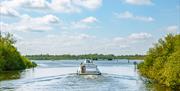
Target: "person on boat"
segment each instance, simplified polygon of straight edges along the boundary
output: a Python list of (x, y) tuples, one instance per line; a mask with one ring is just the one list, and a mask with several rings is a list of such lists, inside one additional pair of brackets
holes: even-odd
[(85, 73), (86, 69), (85, 65), (82, 63), (80, 65), (81, 73)]
[(85, 73), (86, 71), (86, 66), (84, 64), (82, 67), (83, 71), (81, 72)]

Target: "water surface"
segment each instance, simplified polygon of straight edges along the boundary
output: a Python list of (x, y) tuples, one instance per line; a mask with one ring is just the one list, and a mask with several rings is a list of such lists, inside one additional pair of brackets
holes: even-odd
[[(9, 72), (2, 74), (0, 74), (0, 91), (53, 91), (153, 91), (153, 89), (152, 88), (148, 88), (146, 84), (139, 78), (141, 78), (138, 74), (138, 73), (134, 68), (133, 62), (137, 60), (132, 60), (131, 60), (129, 64), (127, 60), (122, 60), (116, 61), (118, 60), (110, 61), (95, 61), (95, 62), (98, 66), (99, 69), (102, 73), (102, 75), (94, 76), (92, 75), (80, 76), (76, 74), (79, 64), (84, 61), (82, 60), (64, 60), (56, 61), (38, 60), (40, 61), (35, 61), (38, 65), (39, 66), (33, 69), (29, 69), (22, 71), (13, 72)], [(158, 91), (164, 91), (164, 89), (162, 89)], [(138, 59), (137, 62), (142, 62)], [(170, 90), (165, 90), (168, 91)]]

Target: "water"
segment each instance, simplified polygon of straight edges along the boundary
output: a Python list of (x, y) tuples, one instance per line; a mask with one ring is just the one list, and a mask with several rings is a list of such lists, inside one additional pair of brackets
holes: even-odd
[[(127, 60), (111, 61), (95, 61), (95, 62), (98, 66), (99, 69), (102, 73), (102, 75), (90, 75), (80, 76), (76, 74), (79, 64), (84, 60), (76, 61), (78, 60), (50, 61), (41, 60), (39, 61), (35, 61), (38, 65), (39, 66), (33, 69), (28, 69), (23, 71), (7, 72), (3, 74), (0, 74), (0, 91), (151, 91), (156, 91), (157, 90), (153, 88), (149, 88), (140, 78), (141, 78), (138, 74), (138, 73), (134, 68), (133, 61), (127, 62)], [(157, 91), (171, 91), (166, 89), (165, 89), (161, 89)], [(136, 61), (140, 63), (140, 60)]]

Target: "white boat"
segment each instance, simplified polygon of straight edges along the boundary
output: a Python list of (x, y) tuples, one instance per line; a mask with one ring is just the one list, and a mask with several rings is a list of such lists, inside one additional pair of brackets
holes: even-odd
[(84, 63), (81, 63), (79, 69), (78, 67), (77, 74), (80, 75), (101, 75), (101, 73), (97, 67), (98, 66), (94, 64), (92, 60), (85, 60)]

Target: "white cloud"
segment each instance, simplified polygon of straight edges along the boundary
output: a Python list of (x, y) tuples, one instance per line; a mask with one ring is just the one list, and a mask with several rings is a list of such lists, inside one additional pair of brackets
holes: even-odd
[[(58, 35), (53, 35), (53, 34), (43, 37), (37, 38), (33, 38), (29, 40), (26, 40), (18, 42), (16, 45), (21, 52), (25, 54), (26, 53), (38, 53), (36, 54), (44, 53), (61, 54), (68, 53), (73, 54), (71, 53), (81, 52), (79, 51), (83, 52), (84, 48), (86, 48), (88, 46), (88, 42), (94, 40), (95, 37), (93, 36), (81, 33), (80, 34), (78, 33), (70, 34), (72, 33), (62, 33)], [(26, 50), (27, 49), (29, 50)]]
[(49, 7), (49, 3), (45, 0), (30, 0), (28, 3), (28, 0), (26, 0), (27, 2), (26, 6), (24, 7), (28, 6), (26, 7), (35, 8), (48, 8)]
[(10, 32), (11, 30), (12, 28), (13, 30), (13, 26), (12, 25), (1, 22), (0, 23), (0, 31), (5, 32)]
[(5, 0), (1, 2), (0, 5), (3, 6), (15, 9), (16, 8), (18, 8), (24, 4), (28, 3), (26, 2), (30, 0)]
[(173, 33), (177, 33), (180, 32), (180, 30), (178, 26), (176, 25), (172, 25), (167, 27), (166, 26), (165, 31)]
[(130, 39), (137, 40), (144, 40), (152, 37), (152, 35), (148, 33), (140, 32), (142, 33), (135, 33), (131, 34), (128, 38)]
[(125, 11), (125, 12), (118, 14), (119, 13), (115, 13), (118, 17), (119, 18), (133, 18), (135, 16), (133, 14), (128, 11)]
[(119, 13), (115, 13), (116, 16), (121, 19), (127, 19), (136, 20), (148, 22), (152, 22), (156, 20), (150, 16), (139, 16), (135, 15), (132, 13), (128, 11), (126, 11), (122, 13), (117, 14)]
[(134, 5), (151, 5), (152, 4), (152, 0), (125, 0), (125, 4), (126, 3)]
[(133, 33), (126, 37), (117, 37), (113, 38), (113, 42), (121, 45), (124, 44), (124, 46), (130, 46), (128, 45), (134, 43), (138, 42), (150, 39), (152, 36), (152, 35), (148, 33), (141, 32), (139, 33)]
[(11, 8), (2, 6), (0, 4), (0, 15), (4, 16), (17, 17), (21, 15), (15, 10)]
[(53, 15), (48, 15), (40, 17), (33, 18), (27, 15), (23, 15), (22, 17), (21, 15), (21, 20), (18, 22), (10, 24), (0, 23), (1, 29), (3, 31), (34, 31), (39, 32), (52, 30), (53, 29), (52, 25), (55, 24), (59, 23), (60, 19), (59, 21), (59, 18)]
[(4, 0), (6, 1), (2, 1), (1, 4), (3, 6), (16, 9), (26, 8), (27, 9), (33, 9), (31, 8), (38, 9), (46, 9), (53, 10), (57, 12), (69, 13), (74, 12), (80, 12), (84, 7), (84, 9), (88, 9), (93, 10), (101, 6), (102, 2), (102, 0), (53, 0), (50, 2), (46, 0)]
[[(143, 46), (145, 46), (149, 47), (149, 45), (146, 45), (146, 41), (147, 42), (149, 43), (149, 39), (151, 39), (151, 34), (145, 33), (137, 33), (131, 34), (127, 36), (123, 37), (117, 37), (119, 36), (112, 38), (98, 38), (98, 37), (82, 33), (69, 33), (67, 32), (63, 33), (62, 31), (62, 33), (54, 35), (54, 34), (47, 35), (46, 37), (33, 38), (28, 40), (24, 40), (17, 43), (17, 46), (20, 51), (24, 54), (38, 54), (42, 53), (59, 54), (78, 54), (97, 53), (109, 54), (111, 53), (116, 54), (120, 54), (124, 51), (135, 51), (142, 49), (142, 46), (138, 46), (144, 44)], [(129, 54), (129, 52), (126, 53)]]
[(69, 13), (74, 12), (80, 12), (80, 8), (74, 5), (72, 1), (73, 0), (52, 0), (52, 4), (51, 2), (50, 7), (51, 8), (56, 11), (61, 12)]
[(49, 3), (45, 0), (5, 0), (1, 2), (1, 5), (4, 6), (14, 8), (48, 8), (49, 7)]
[(63, 26), (62, 29), (68, 30), (75, 29), (81, 30), (85, 30), (93, 28), (93, 25), (98, 22), (98, 19), (94, 17), (90, 16), (88, 17), (87, 17), (78, 21), (74, 22), (72, 22), (69, 24)]
[(24, 19), (26, 23), (28, 21), (34, 23), (32, 22), (38, 23), (42, 23), (46, 24), (57, 23), (60, 21), (58, 17), (53, 15), (46, 15), (42, 17), (33, 18), (26, 16), (28, 17), (24, 17), (26, 18)]
[(26, 9), (33, 9), (31, 8), (38, 9), (46, 9), (44, 8), (48, 9), (49, 7), (49, 3), (45, 0), (5, 0), (1, 2), (0, 5), (0, 15), (9, 16), (16, 16), (21, 17), (21, 15), (17, 12), (22, 10), (19, 10), (23, 8)]
[(50, 7), (54, 10), (56, 11), (69, 13), (72, 12), (79, 12), (83, 9), (80, 8), (84, 8), (88, 9), (93, 10), (101, 6), (102, 0), (52, 0), (52, 3), (50, 3)]
[(82, 40), (87, 39), (94, 39), (95, 37), (96, 36), (92, 36), (85, 34), (80, 34), (78, 37), (78, 39), (84, 39)]
[(93, 10), (101, 6), (102, 4), (102, 0), (73, 0), (73, 2), (77, 5), (87, 8)]
[(97, 19), (94, 17), (91, 16), (86, 18), (81, 20), (80, 22), (87, 23), (92, 23), (97, 22)]

